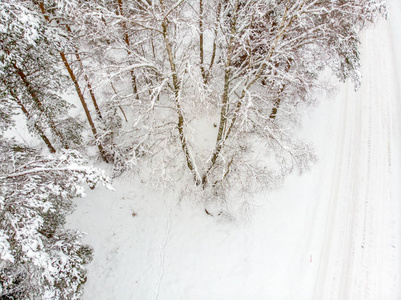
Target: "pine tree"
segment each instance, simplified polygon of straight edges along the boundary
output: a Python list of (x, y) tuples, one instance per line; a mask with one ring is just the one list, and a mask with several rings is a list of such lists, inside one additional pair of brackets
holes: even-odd
[[(58, 51), (64, 66), (68, 73), (71, 81), (74, 86), (88, 122), (100, 154), (102, 158), (105, 162), (108, 162), (107, 155), (102, 144), (102, 142), (99, 138), (97, 127), (93, 119), (89, 109), (82, 89), (78, 77), (67, 57), (65, 50), (72, 50), (76, 57), (81, 68), (83, 68), (83, 66), (77, 47), (71, 43), (70, 39), (66, 39), (64, 44), (59, 44)], [(49, 11), (46, 5), (52, 8), (60, 4), (61, 8), (68, 4), (64, 1), (34, 1), (38, 7), (50, 30), (53, 27), (51, 19), (49, 15)], [(94, 98), (93, 90), (86, 74), (84, 75), (86, 85), (90, 87), (90, 94), (97, 110), (98, 115), (101, 113), (97, 105), (97, 101)], [(63, 30), (59, 25), (59, 21), (57, 21), (53, 31), (59, 32)], [(65, 28), (68, 33), (72, 33), (69, 24), (66, 24), (61, 26)], [(57, 10), (52, 12), (57, 18), (64, 17)], [(58, 34), (57, 38), (62, 34)]]
[(66, 215), (71, 213), (74, 208), (72, 198), (85, 196), (82, 182), (86, 181), (92, 189), (100, 181), (108, 186), (108, 179), (98, 170), (87, 165), (84, 159), (75, 151), (69, 150), (60, 155), (45, 157), (40, 156), (36, 150), (19, 145), (13, 141), (0, 139), (0, 288), (0, 298), (5, 299), (79, 299), (86, 279), (85, 265), (91, 260), (92, 251), (91, 247), (81, 243), (82, 234), (74, 230), (66, 230), (64, 227)]
[[(73, 119), (68, 116), (72, 105), (67, 102), (60, 96), (68, 86), (65, 76), (61, 74), (57, 57), (57, 53), (53, 40), (48, 37), (47, 28), (35, 12), (17, 1), (11, 1), (7, 3), (0, 3), (2, 12), (1, 17), (3, 26), (0, 31), (2, 43), (0, 54), (0, 60), (3, 66), (0, 75), (0, 83), (5, 97), (15, 100), (28, 119), (28, 127), (32, 132), (38, 134), (42, 139), (48, 129), (57, 144), (66, 149), (78, 146), (81, 142), (81, 126)], [(50, 150), (53, 147), (46, 143)]]

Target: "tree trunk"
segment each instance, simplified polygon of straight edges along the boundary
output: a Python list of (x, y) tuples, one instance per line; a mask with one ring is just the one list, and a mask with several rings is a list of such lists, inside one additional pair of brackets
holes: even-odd
[(171, 47), (168, 35), (168, 24), (166, 18), (162, 24), (163, 35), (171, 70), (172, 74), (173, 82), (174, 96), (176, 107), (176, 111), (178, 115), (177, 129), (178, 129), (182, 149), (184, 153), (188, 168), (192, 172), (196, 184), (199, 185), (201, 181), (197, 172), (196, 167), (191, 156), (187, 143), (184, 131), (185, 120), (182, 111), (180, 101), (180, 94), (179, 96), (180, 88), (180, 84), (177, 76), (176, 67), (174, 59), (173, 51)]
[[(113, 83), (112, 82), (111, 80), (110, 84), (113, 90), (115, 95), (116, 95), (117, 99), (119, 99), (120, 98), (115, 88)], [(124, 117), (125, 121), (128, 122), (126, 115), (122, 107), (121, 106), (120, 104), (119, 107), (119, 108)]]
[(31, 84), (24, 72), (19, 68), (15, 65), (14, 66), (16, 72), (23, 82), (28, 92), (34, 101), (38, 108), (46, 117), (48, 123), (51, 130), (57, 137), (60, 141), (62, 145), (65, 149), (69, 149), (68, 143), (65, 139), (61, 132), (59, 131), (54, 122), (51, 116), (49, 116), (44, 108), (42, 103), (37, 94), (35, 90), (33, 89)]
[[(227, 124), (227, 111), (229, 88), (228, 76), (230, 71), (232, 50), (229, 50), (233, 45), (238, 7), (239, 1), (235, 2), (233, 22), (231, 24), (231, 30), (230, 43), (225, 68), (225, 82), (222, 100), (222, 105), (219, 130), (217, 139), (215, 149), (212, 155), (210, 164), (202, 178), (202, 183), (205, 187), (207, 183), (207, 178), (216, 163), (224, 144), (236, 122), (240, 109), (242, 105), (242, 101), (246, 94), (246, 90), (249, 90), (260, 78), (274, 52), (279, 40), (285, 35), (287, 29), (295, 18), (295, 14), (287, 21), (289, 6), (287, 5), (280, 27), (281, 29), (276, 37), (272, 46), (265, 60), (261, 65), (252, 80), (245, 84), (246, 87), (243, 89), (236, 105), (230, 125)], [(276, 116), (277, 110), (281, 102), (281, 98), (277, 98), (271, 116), (273, 121)], [(301, 5), (299, 9), (301, 9), (305, 3), (305, 0)], [(275, 116), (272, 116), (273, 112)]]
[[(277, 98), (275, 99), (271, 113), (269, 117), (271, 121), (274, 121), (276, 118), (278, 111), (279, 108), (281, 104), (281, 95), (285, 89), (286, 87), (285, 83), (280, 89), (278, 93)], [(291, 68), (291, 64), (293, 60), (293, 59), (290, 58), (288, 61), (286, 68), (285, 66), (285, 71), (288, 72), (289, 72)]]
[[(47, 137), (43, 131), (36, 122), (33, 125), (35, 129), (38, 134), (42, 139), (48, 148), (50, 153), (56, 153), (56, 151), (54, 147), (52, 145), (50, 141)], [(22, 102), (18, 97), (19, 96), (15, 95), (10, 89), (10, 93), (20, 107), (23, 112), (28, 120), (32, 119), (30, 114), (25, 107)]]
[[(99, 119), (101, 120), (103, 119), (99, 106), (98, 106), (96, 98), (93, 91), (92, 86), (87, 75), (84, 72), (84, 78), (87, 84), (88, 89), (91, 96), (92, 101)], [(79, 59), (79, 55), (77, 53), (77, 59)], [(81, 61), (82, 69), (83, 67), (82, 63)]]
[(107, 157), (103, 147), (101, 143), (98, 139), (98, 135), (96, 127), (91, 116), (85, 100), (82, 93), (81, 89), (75, 76), (66, 58), (65, 54), (61, 50), (60, 55), (74, 85), (80, 100), (85, 112), (87, 119), (89, 123), (97, 145), (100, 153), (104, 161), (108, 163)]
[[(124, 20), (121, 22), (122, 30), (123, 28), (124, 42), (125, 42), (127, 47), (126, 51), (128, 56), (128, 60), (131, 65), (130, 58), (132, 53), (130, 49), (130, 40), (128, 35), (128, 31), (126, 22)], [(135, 94), (137, 99), (139, 100), (136, 77), (133, 69), (131, 69), (130, 72), (131, 78), (131, 82), (133, 89), (134, 94)], [(123, 9), (123, 5), (122, 0), (117, 0), (118, 2), (118, 14), (123, 18), (124, 18)]]
[[(73, 81), (76, 90), (79, 98), (84, 109), (86, 116), (91, 128), (93, 134), (100, 153), (103, 160), (107, 163), (108, 163), (107, 157), (103, 147), (101, 143), (98, 139), (98, 134), (96, 128), (96, 127), (91, 116), (82, 92), (76, 77), (75, 76), (73, 71), (69, 64), (63, 51), (60, 51), (59, 53), (72, 81)], [(39, 6), (45, 19), (49, 22), (50, 22), (50, 20), (46, 13), (45, 7), (43, 2), (39, 2)]]
[(203, 20), (203, 0), (199, 0), (199, 35), (200, 43), (199, 47), (200, 51), (200, 69), (204, 84), (206, 85), (207, 83), (207, 75), (205, 70), (204, 61), (204, 39)]
[(75, 55), (82, 69), (84, 74), (84, 78), (90, 94), (95, 110), (100, 121), (101, 120), (104, 119), (103, 118), (99, 107), (90, 82), (89, 79), (84, 70), (84, 67), (81, 59), (77, 50), (75, 50)]
[(209, 67), (208, 75), (210, 76), (215, 59), (216, 54), (217, 42), (217, 38), (219, 25), (220, 17), (221, 6), (221, 2), (220, 0), (217, 7), (216, 22), (215, 20), (214, 37), (213, 46), (211, 59)]
[[(102, 120), (102, 115), (95, 96), (93, 91), (92, 86), (88, 77), (85, 72), (84, 67), (77, 48), (74, 49), (74, 50), (77, 61), (78, 61), (83, 72), (85, 81), (87, 86), (89, 90), (90, 95), (97, 114), (99, 119)], [(67, 30), (70, 34), (72, 31), (69, 25), (66, 25)]]
[(206, 185), (208, 176), (210, 172), (214, 166), (219, 156), (226, 138), (227, 138), (226, 131), (228, 118), (227, 117), (229, 97), (229, 88), (231, 77), (231, 73), (232, 57), (234, 50), (234, 38), (236, 30), (236, 25), (238, 13), (239, 4), (239, 0), (236, 0), (233, 14), (234, 14), (230, 30), (230, 34), (229, 47), (227, 53), (227, 58), (225, 64), (225, 70), (224, 85), (222, 99), (222, 105), (220, 115), (220, 120), (218, 133), (214, 152), (213, 152), (209, 166), (204, 174), (202, 178), (202, 184)]

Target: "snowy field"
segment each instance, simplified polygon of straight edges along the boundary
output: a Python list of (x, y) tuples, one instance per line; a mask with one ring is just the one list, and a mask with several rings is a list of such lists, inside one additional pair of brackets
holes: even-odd
[(88, 233), (84, 241), (94, 246), (94, 261), (90, 264), (84, 295), (85, 300), (128, 299), (190, 300), (237, 299), (383, 299), (396, 300), (401, 298), (401, 77), (401, 0), (392, 0), (388, 22), (381, 20), (374, 29), (363, 32), (362, 40), (362, 61), (363, 85), (356, 93), (351, 83), (341, 85), (335, 99), (321, 99), (320, 105), (305, 117), (305, 127), (303, 133), (315, 146), (319, 160), (310, 172), (300, 177), (295, 175), (287, 179), (283, 188), (269, 194), (254, 195), (252, 214), (243, 220), (232, 222), (208, 216), (201, 205), (181, 200), (180, 191), (160, 192), (140, 183), (132, 175), (114, 181), (115, 192), (100, 188), (88, 192), (88, 198), (76, 200), (78, 209), (69, 219), (70, 226)]

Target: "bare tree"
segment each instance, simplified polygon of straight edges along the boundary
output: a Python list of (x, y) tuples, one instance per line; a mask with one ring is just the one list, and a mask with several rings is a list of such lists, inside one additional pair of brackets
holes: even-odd
[[(94, 48), (91, 53), (97, 53), (96, 69), (92, 68), (91, 73), (103, 80), (103, 101), (110, 110), (103, 119), (112, 120), (120, 111), (127, 122), (119, 134), (112, 134), (113, 144), (125, 143), (132, 155), (131, 162), (135, 164), (145, 157), (144, 162), (150, 162), (153, 175), (168, 178), (176, 174), (190, 174), (196, 185), (208, 190), (224, 190), (228, 187), (238, 189), (256, 186), (268, 187), (281, 180), (290, 172), (306, 170), (314, 159), (312, 148), (307, 142), (298, 140), (294, 132), (300, 123), (300, 112), (315, 102), (315, 92), (322, 87), (318, 77), (321, 71), (329, 67), (341, 82), (351, 77), (356, 87), (360, 84), (359, 65), (359, 31), (387, 12), (384, 0), (365, 1), (361, 0), (268, 0), (154, 0), (74, 1), (80, 13), (73, 16), (71, 27), (79, 29), (84, 39), (75, 34), (77, 48), (71, 48), (80, 65), (94, 61), (93, 57), (82, 57), (78, 49)], [(77, 89), (78, 80), (67, 60), (63, 60)], [(201, 138), (200, 122), (207, 133), (206, 143)], [(93, 91), (88, 79), (84, 76), (89, 92)], [(65, 0), (54, 0), (56, 4)]]
[[(157, 128), (169, 129), (175, 123), (177, 138), (187, 166), (197, 184), (216, 187), (222, 184), (236, 185), (245, 172), (264, 186), (275, 178), (282, 178), (291, 171), (304, 171), (313, 159), (313, 151), (307, 143), (297, 140), (292, 131), (299, 120), (299, 111), (314, 102), (314, 92), (321, 87), (317, 79), (319, 72), (328, 66), (341, 81), (351, 78), (357, 86), (360, 80), (359, 71), (358, 32), (367, 25), (373, 23), (379, 14), (386, 15), (386, 9), (383, 1), (307, 1), (303, 0), (273, 1), (252, 0), (214, 1), (211, 6), (216, 10), (205, 12), (204, 1), (131, 1), (132, 30), (142, 33), (137, 36), (152, 36), (152, 43), (157, 45), (156, 55), (137, 54), (137, 61), (133, 61), (131, 67), (146, 74), (152, 80), (151, 95), (158, 95), (160, 102), (156, 103), (152, 97), (145, 101), (145, 94), (142, 98), (148, 118), (141, 114), (142, 120), (152, 120), (156, 126), (141, 135), (156, 137)], [(208, 156), (197, 149), (196, 140), (192, 135), (193, 121), (206, 115), (219, 118), (216, 124), (216, 141)], [(262, 149), (270, 160), (262, 165), (255, 160), (255, 148), (251, 148), (252, 143)], [(150, 112), (158, 114), (162, 107), (167, 107), (169, 112), (175, 112), (176, 121), (172, 121), (173, 115), (162, 113), (169, 118), (159, 119), (150, 116)], [(205, 28), (211, 28), (207, 34), (214, 36), (212, 47), (206, 48), (204, 40)], [(139, 39), (138, 45), (146, 49), (151, 49), (148, 41)], [(157, 142), (148, 143), (149, 149), (156, 151)], [(192, 39), (198, 29), (199, 41)], [(151, 73), (158, 74), (158, 79), (152, 78)], [(205, 61), (210, 61), (208, 69)]]

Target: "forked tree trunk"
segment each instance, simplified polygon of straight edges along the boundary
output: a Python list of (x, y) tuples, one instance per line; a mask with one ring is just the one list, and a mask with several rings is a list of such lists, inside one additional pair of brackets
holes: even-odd
[(239, 0), (236, 0), (233, 13), (234, 14), (232, 23), (231, 24), (229, 45), (227, 53), (227, 58), (225, 64), (225, 72), (223, 93), (222, 98), (219, 128), (215, 148), (211, 158), (209, 166), (206, 171), (202, 177), (202, 184), (205, 186), (207, 183), (207, 179), (210, 172), (214, 166), (221, 152), (224, 143), (227, 136), (226, 132), (227, 128), (227, 124), (228, 118), (227, 118), (229, 98), (229, 89), (231, 77), (232, 58), (234, 50), (234, 41), (236, 29), (238, 13), (239, 4)]
[[(295, 18), (296, 15), (292, 16), (289, 20), (287, 19), (289, 8), (288, 4), (284, 13), (278, 34), (274, 40), (273, 44), (265, 60), (261, 65), (252, 80), (246, 83), (236, 104), (232, 116), (231, 122), (228, 124), (227, 110), (229, 90), (229, 85), (228, 76), (230, 71), (232, 51), (230, 49), (233, 45), (239, 0), (236, 0), (234, 8), (234, 14), (233, 21), (231, 24), (231, 30), (230, 43), (225, 68), (225, 82), (222, 100), (222, 105), (219, 130), (215, 148), (213, 152), (209, 166), (202, 177), (202, 183), (204, 187), (207, 183), (207, 178), (214, 167), (226, 141), (230, 134), (238, 118), (239, 113), (242, 106), (242, 102), (246, 94), (246, 90), (249, 90), (260, 78), (275, 50), (279, 41), (285, 34), (287, 29), (291, 24)], [(281, 99), (276, 104), (275, 108), (278, 109), (281, 102)], [(299, 8), (300, 9), (304, 6), (306, 1), (304, 1)]]
[[(195, 164), (191, 155), (189, 149), (185, 135), (184, 129), (185, 125), (185, 121), (182, 110), (180, 100), (180, 85), (177, 74), (176, 65), (174, 60), (174, 56), (173, 52), (168, 35), (168, 23), (167, 19), (164, 19), (162, 25), (162, 29), (164, 41), (167, 53), (173, 80), (174, 99), (175, 99), (176, 110), (178, 117), (177, 127), (179, 134), (181, 145), (182, 150), (184, 153), (187, 165), (187, 166), (192, 173), (196, 184), (198, 185), (202, 183), (196, 168)], [(160, 1), (163, 7), (163, 0)], [(164, 6), (163, 9), (164, 12)]]

